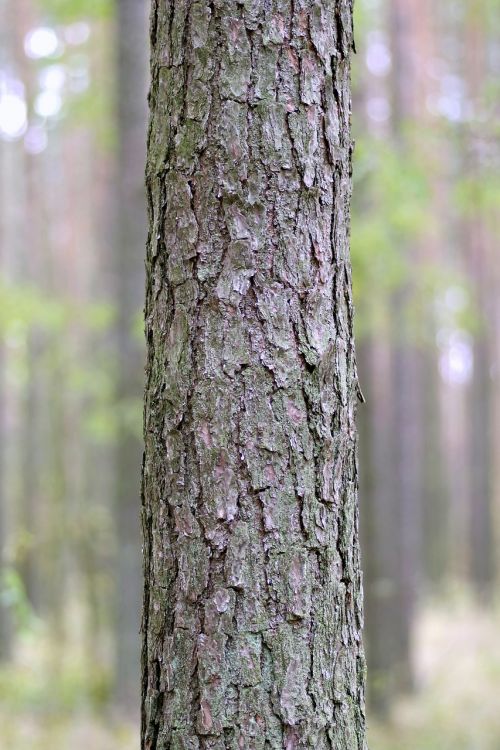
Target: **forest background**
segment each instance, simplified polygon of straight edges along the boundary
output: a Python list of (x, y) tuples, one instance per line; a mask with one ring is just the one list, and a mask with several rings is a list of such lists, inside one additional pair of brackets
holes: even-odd
[[(0, 746), (14, 750), (92, 747), (98, 750), (137, 748), (139, 629), (141, 576), (139, 510), (143, 361), (142, 302), (146, 220), (143, 180), (145, 155), (148, 37), (146, 0), (0, 0), (0, 739)], [(353, 60), (354, 188), (352, 210), (352, 254), (360, 382), (367, 403), (359, 408), (362, 528), (369, 686), (368, 718), (370, 750), (497, 750), (500, 745), (500, 676), (499, 611), (500, 451), (500, 263), (498, 248), (500, 218), (500, 0), (356, 0), (355, 9), (357, 52)]]

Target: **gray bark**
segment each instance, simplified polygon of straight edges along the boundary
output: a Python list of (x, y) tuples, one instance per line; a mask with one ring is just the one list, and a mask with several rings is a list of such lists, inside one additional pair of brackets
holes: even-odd
[(213, 748), (307, 748), (364, 749), (364, 660), (361, 642), (362, 613), (358, 534), (355, 398), (357, 385), (352, 328), (351, 277), (348, 240), (351, 163), (349, 68), (352, 43), (352, 12), (350, 0), (256, 2), (154, 0), (151, 21), (152, 56), (147, 181), (150, 221), (147, 261), (146, 335), (148, 344), (143, 485), (144, 569), (142, 750)]

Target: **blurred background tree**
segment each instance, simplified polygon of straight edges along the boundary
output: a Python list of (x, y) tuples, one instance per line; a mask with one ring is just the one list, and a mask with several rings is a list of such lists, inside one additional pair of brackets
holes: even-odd
[[(354, 172), (352, 247), (357, 313), (360, 380), (368, 403), (360, 415), (361, 504), (364, 557), (369, 696), (374, 737), (372, 747), (451, 747), (492, 748), (499, 744), (499, 723), (491, 716), (480, 727), (474, 720), (468, 728), (451, 713), (447, 693), (456, 697), (452, 678), (441, 685), (437, 697), (433, 680), (442, 679), (434, 663), (425, 663), (430, 628), (438, 628), (444, 649), (461, 628), (460, 653), (449, 652), (448, 674), (458, 674), (465, 654), (472, 655), (482, 617), (496, 619), (497, 597), (498, 478), (493, 457), (498, 449), (498, 259), (495, 252), (499, 155), (497, 78), (500, 5), (490, 0), (431, 2), (427, 0), (367, 0), (357, 3), (358, 63), (355, 67), (354, 124), (357, 142)], [(474, 676), (482, 686), (468, 698), (473, 706), (481, 695), (487, 715), (489, 678)], [(400, 718), (409, 708), (420, 714), (406, 734)], [(483, 644), (490, 651), (489, 666), (498, 669), (498, 652)], [(436, 706), (443, 715), (436, 722)]]
[[(143, 260), (146, 228), (143, 187), (147, 73), (147, 0), (0, 0), (0, 746), (14, 750), (76, 747), (90, 742), (98, 750), (137, 747), (140, 557), (138, 519), (141, 440)], [(500, 262), (496, 248), (500, 217), (500, 2), (494, 0), (356, 0), (357, 53), (353, 70), (353, 124), (355, 137), (352, 250), (360, 379), (367, 403), (359, 409), (362, 525), (364, 557), (371, 750), (499, 750), (500, 718), (496, 706), (500, 677), (498, 570), (500, 411)]]

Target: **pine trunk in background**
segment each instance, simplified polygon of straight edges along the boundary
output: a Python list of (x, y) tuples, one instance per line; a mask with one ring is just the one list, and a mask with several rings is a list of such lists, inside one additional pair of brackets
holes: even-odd
[[(366, 557), (367, 590), (366, 605), (367, 620), (366, 637), (369, 672), (369, 702), (375, 713), (383, 718), (389, 711), (394, 694), (412, 686), (411, 645), (419, 565), (422, 490), (421, 483), (421, 424), (418, 406), (421, 385), (417, 349), (408, 321), (408, 311), (414, 291), (411, 281), (402, 281), (388, 299), (388, 321), (386, 326), (380, 326), (364, 345), (362, 380), (367, 399), (363, 439), (366, 460), (363, 464), (362, 481), (363, 546)], [(417, 92), (413, 50), (417, 15), (414, 0), (390, 0), (386, 5), (392, 68), (386, 91), (391, 101), (391, 117), (385, 136), (390, 139), (392, 149), (400, 154), (402, 164), (412, 149), (405, 130)], [(418, 262), (418, 246), (402, 232), (399, 238), (399, 250), (406, 261)]]
[(363, 556), (365, 576), (365, 601), (366, 621), (365, 638), (368, 667), (368, 705), (380, 717), (387, 716), (394, 690), (396, 650), (395, 645), (399, 641), (400, 597), (397, 538), (398, 498), (394, 490), (393, 425), (393, 398), (394, 390), (391, 342), (387, 331), (379, 330), (377, 336), (368, 338), (360, 347), (359, 365), (361, 382), (367, 401), (360, 414), (361, 446), (360, 496)]
[(28, 375), (26, 380), (22, 416), (22, 479), (17, 522), (21, 531), (22, 539), (18, 562), (18, 567), (23, 583), (28, 602), (34, 610), (40, 610), (41, 600), (39, 566), (36, 559), (37, 531), (42, 500), (40, 489), (40, 450), (41, 438), (39, 405), (41, 400), (39, 370), (40, 353), (38, 344), (39, 332), (35, 330), (27, 339), (26, 366)]
[[(422, 398), (422, 420), (427, 429), (424, 435), (422, 464), (423, 474), (422, 547), (423, 574), (428, 588), (433, 592), (441, 592), (449, 577), (451, 553), (450, 522), (451, 511), (449, 479), (446, 475), (446, 461), (442, 437), (442, 413), (440, 376), (435, 351), (428, 345), (422, 354), (421, 369), (423, 379)], [(434, 322), (429, 315), (428, 329), (433, 330)]]
[[(394, 342), (394, 463), (397, 531), (395, 545), (398, 551), (396, 574), (398, 589), (398, 606), (396, 632), (397, 639), (393, 645), (396, 691), (411, 691), (414, 686), (414, 672), (412, 658), (415, 617), (421, 570), (421, 537), (423, 510), (422, 503), (422, 436), (420, 426), (421, 390), (419, 360), (416, 344), (411, 341), (411, 332), (406, 328), (401, 340)], [(410, 303), (408, 297), (405, 302), (395, 303), (395, 310), (401, 312), (400, 325)], [(404, 289), (401, 296), (406, 297)]]
[[(443, 416), (442, 397), (443, 383), (439, 370), (439, 354), (434, 342), (439, 325), (437, 309), (429, 297), (420, 325), (423, 336), (423, 345), (419, 354), (420, 381), (420, 408), (422, 492), (421, 505), (421, 578), (428, 591), (443, 593), (445, 583), (450, 572), (451, 550), (450, 520), (452, 513), (449, 482), (446, 472), (446, 458), (443, 443)], [(421, 158), (428, 164), (429, 184), (433, 209), (442, 220), (442, 227), (436, 222), (429, 222), (422, 233), (419, 245), (421, 263), (420, 268), (424, 273), (426, 269), (444, 267), (447, 249), (451, 243), (447, 240), (452, 220), (449, 216), (450, 191), (445, 181), (445, 169), (449, 156), (447, 150), (443, 148), (429, 150), (426, 139), (419, 137)], [(428, 134), (430, 143), (436, 136), (436, 122), (429, 111), (428, 103), (435, 95), (441, 82), (428, 75), (427, 67), (418, 62), (437, 58), (442, 40), (438, 21), (439, 9), (432, 0), (421, 0), (419, 7), (416, 61), (417, 59), (416, 108), (419, 115), (419, 134)]]
[[(4, 481), (6, 461), (4, 447), (6, 443), (7, 431), (5, 408), (5, 393), (4, 366), (5, 362), (3, 341), (0, 345), (0, 593), (4, 589), (5, 583), (7, 530), (6, 485)], [(9, 610), (3, 595), (0, 599), (0, 663), (10, 658), (12, 649), (12, 624)]]
[[(491, 328), (496, 291), (491, 282), (491, 269), (494, 264), (488, 261), (489, 242), (485, 212), (478, 195), (465, 222), (463, 235), (467, 265), (480, 320), (480, 329), (476, 335), (473, 346), (473, 374), (468, 400), (468, 429), (471, 491), (469, 512), (470, 532), (470, 575), (479, 599), (486, 603), (491, 603), (495, 578), (492, 447), (493, 435), (493, 394), (492, 377), (494, 338)], [(478, 8), (466, 15), (464, 75), (468, 97), (477, 121), (472, 123), (466, 132), (464, 173), (480, 184), (487, 145), (482, 140), (482, 88), (487, 77), (488, 62), (485, 42), (487, 22), (484, 8)], [(495, 239), (493, 253), (497, 252)]]
[[(7, 522), (7, 485), (6, 481), (7, 455), (6, 449), (8, 432), (7, 415), (6, 411), (7, 403), (7, 385), (5, 376), (6, 356), (3, 335), (0, 344), (0, 591), (4, 586), (6, 562)], [(6, 255), (5, 247), (7, 218), (6, 206), (8, 193), (6, 184), (3, 179), (5, 173), (3, 160), (5, 147), (0, 141), (0, 259), (2, 266), (2, 272), (5, 273)], [(4, 597), (0, 597), (0, 663), (11, 656), (12, 632), (9, 612)], [(4, 4), (0, 8), (0, 49), (4, 52), (7, 35), (6, 28), (7, 12)], [(5, 63), (1, 52), (0, 63)]]
[[(40, 333), (34, 325), (32, 330), (28, 333), (26, 343), (26, 376), (21, 397), (19, 447), (20, 456), (18, 465), (21, 479), (18, 490), (15, 494), (15, 524), (19, 538), (15, 559), (15, 565), (21, 577), (27, 599), (31, 607), (39, 610), (41, 604), (40, 591), (40, 567), (36, 559), (37, 545), (40, 541), (37, 535), (43, 503), (41, 488), (40, 458), (43, 441), (40, 431), (40, 344)], [(29, 206), (30, 221), (22, 224), (22, 252), (19, 258), (19, 280), (35, 285), (44, 277), (37, 266), (40, 259), (40, 248), (44, 243), (45, 229), (43, 222), (43, 187), (39, 181), (40, 173), (37, 157), (24, 152), (22, 170), (26, 182), (25, 191), (25, 206)], [(14, 65), (24, 81), (26, 101), (33, 101), (36, 93), (36, 82), (33, 68), (23, 50), (22, 41), (34, 23), (31, 0), (20, 0), (13, 4), (9, 26), (13, 37), (17, 40), (13, 50)]]
[[(409, 277), (392, 296), (393, 346), (393, 425), (392, 429), (393, 451), (393, 490), (395, 499), (396, 525), (393, 543), (397, 550), (394, 582), (397, 589), (397, 608), (393, 654), (394, 686), (397, 691), (412, 689), (414, 681), (412, 661), (412, 642), (419, 581), (421, 572), (421, 535), (423, 511), (422, 460), (422, 429), (420, 407), (422, 398), (420, 358), (409, 312), (414, 301), (415, 289), (413, 277)], [(422, 57), (419, 48), (419, 24), (425, 11), (421, 0), (390, 0), (390, 31), (393, 73), (391, 81), (392, 127), (393, 146), (403, 160), (415, 150), (408, 128), (421, 114), (418, 83), (419, 61)], [(401, 250), (409, 268), (421, 268), (421, 253), (417, 239), (406, 237), (403, 241)]]
[(474, 342), (474, 371), (469, 396), (469, 427), (471, 483), (472, 487), (470, 513), (471, 575), (475, 593), (481, 602), (491, 604), (494, 590), (495, 577), (494, 554), (494, 522), (492, 506), (492, 470), (491, 461), (492, 421), (492, 398), (491, 367), (492, 359), (487, 332), (481, 332)]
[(146, 333), (148, 347), (143, 485), (144, 567), (142, 749), (193, 748), (306, 748), (364, 749), (364, 661), (361, 642), (362, 613), (358, 542), (355, 408), (356, 388), (348, 233), (351, 161), (349, 68), (352, 43), (351, 2), (275, 1), (271, 12), (264, 2), (153, 1), (151, 23), (152, 61), (151, 109), (147, 174), (150, 221), (147, 261)]
[(117, 192), (115, 266), (117, 277), (118, 324), (117, 329), (118, 363), (118, 384), (117, 389), (120, 420), (117, 448), (117, 479), (115, 511), (117, 541), (116, 602), (116, 692), (119, 703), (126, 707), (136, 707), (139, 701), (140, 685), (140, 657), (139, 638), (141, 589), (140, 538), (140, 489), (141, 441), (133, 419), (134, 410), (143, 388), (144, 374), (144, 353), (140, 339), (134, 336), (133, 326), (143, 307), (144, 282), (143, 257), (147, 231), (144, 180), (147, 120), (147, 9), (145, 0), (121, 0), (117, 4), (118, 63), (118, 137)]
[[(0, 520), (0, 594), (4, 591), (7, 583), (7, 572), (12, 563), (12, 559), (8, 559), (7, 548), (11, 536), (13, 511), (10, 496), (12, 477), (13, 454), (12, 447), (16, 435), (12, 418), (12, 390), (6, 376), (9, 362), (9, 352), (5, 342), (5, 330), (0, 330)], [(0, 256), (2, 280), (10, 280), (13, 269), (13, 256), (19, 248), (15, 241), (16, 234), (15, 215), (22, 191), (21, 169), (19, 169), (19, 151), (0, 139)], [(0, 595), (0, 662), (6, 661), (12, 656), (13, 642), (13, 629), (12, 614), (8, 605), (7, 597)], [(6, 66), (12, 46), (15, 41), (14, 34), (8, 32), (11, 28), (12, 7), (10, 2), (2, 2), (0, 6), (0, 66), (2, 71)]]

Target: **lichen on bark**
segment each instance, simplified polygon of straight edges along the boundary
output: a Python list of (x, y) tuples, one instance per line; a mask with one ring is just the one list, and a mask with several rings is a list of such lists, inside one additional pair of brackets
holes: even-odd
[(143, 482), (144, 574), (142, 748), (148, 750), (303, 748), (358, 750), (364, 748), (364, 660), (361, 640), (362, 612), (358, 533), (355, 409), (356, 382), (349, 255), (349, 206), (351, 185), (350, 80), (352, 15), (351, 0), (153, 0), (151, 18), (152, 54), (147, 176), (150, 228), (147, 252), (146, 336), (148, 345)]

